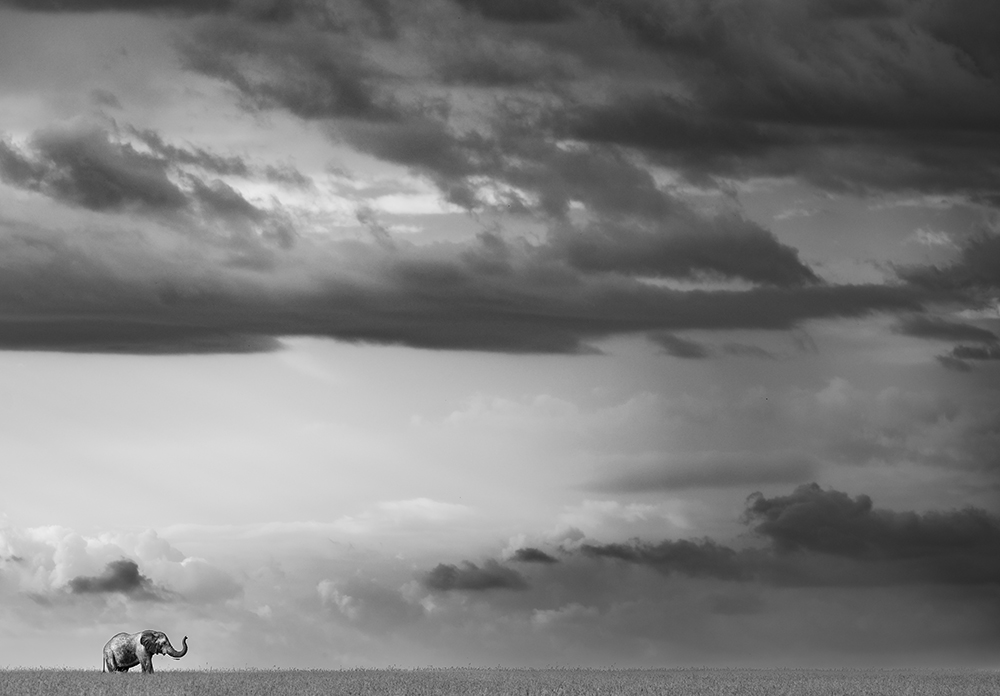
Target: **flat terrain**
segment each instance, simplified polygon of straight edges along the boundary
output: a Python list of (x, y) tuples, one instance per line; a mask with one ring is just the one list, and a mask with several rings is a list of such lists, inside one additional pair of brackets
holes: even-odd
[(679, 696), (730, 695), (792, 696), (796, 695), (851, 696), (951, 695), (971, 696), (1000, 694), (1000, 670), (897, 670), (675, 669), (653, 670), (583, 670), (571, 669), (525, 670), (491, 669), (353, 670), (335, 671), (166, 671), (151, 676), (139, 673), (115, 674), (75, 670), (0, 670), (0, 694), (14, 696), (139, 696), (311, 696), (330, 695), (375, 696), (398, 695), (429, 696), (433, 695), (590, 696), (675, 695)]

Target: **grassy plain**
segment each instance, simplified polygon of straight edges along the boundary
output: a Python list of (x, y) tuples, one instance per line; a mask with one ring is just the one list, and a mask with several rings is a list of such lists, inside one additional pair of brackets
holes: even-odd
[(523, 670), (501, 669), (362, 669), (335, 671), (301, 670), (166, 671), (151, 676), (138, 673), (114, 674), (77, 670), (0, 670), (0, 694), (7, 696), (436, 696), (671, 696), (851, 696), (973, 696), (1000, 695), (1000, 670), (906, 670), (693, 669), (595, 670), (568, 669)]

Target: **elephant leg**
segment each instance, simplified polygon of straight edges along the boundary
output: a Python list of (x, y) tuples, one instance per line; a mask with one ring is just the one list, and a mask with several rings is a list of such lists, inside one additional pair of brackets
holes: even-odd
[(153, 673), (153, 669), (152, 660), (148, 657), (141, 661), (141, 667), (143, 673)]

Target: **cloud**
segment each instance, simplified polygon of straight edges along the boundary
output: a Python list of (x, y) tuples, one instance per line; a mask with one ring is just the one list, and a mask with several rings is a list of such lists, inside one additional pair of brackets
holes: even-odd
[(609, 224), (574, 230), (555, 236), (553, 244), (576, 267), (591, 271), (612, 271), (657, 277), (688, 278), (696, 277), (699, 272), (776, 286), (794, 286), (818, 282), (818, 276), (800, 261), (795, 250), (778, 242), (772, 234), (750, 221), (731, 215), (721, 215), (706, 219), (682, 210), (676, 212), (677, 219), (670, 226), (648, 228)]
[(238, 354), (272, 352), (284, 347), (278, 339), (270, 336), (208, 329), (192, 326), (172, 326), (145, 322), (135, 319), (124, 318), (120, 321), (104, 320), (6, 321), (0, 329), (0, 346), (8, 350), (23, 350), (150, 355), (207, 354)]
[(326, 579), (320, 581), (317, 586), (317, 591), (324, 606), (328, 607), (353, 623), (372, 633), (384, 633), (420, 619), (424, 613), (422, 606), (410, 602), (398, 591), (385, 587), (376, 581), (359, 578), (352, 578), (342, 582), (337, 582)]
[(537, 23), (560, 22), (575, 16), (574, 3), (569, 0), (453, 0), (459, 5), (467, 10), (476, 12), (487, 18), (503, 22), (518, 23)]
[(187, 68), (227, 81), (238, 89), (247, 107), (255, 109), (283, 108), (300, 117), (310, 119), (340, 117), (380, 120), (397, 118), (400, 110), (391, 96), (379, 89), (377, 78), (383, 73), (346, 42), (334, 39), (341, 32), (305, 31), (300, 24), (290, 31), (283, 25), (266, 25), (231, 18), (203, 23), (195, 34), (181, 44), (181, 55)]
[(593, 486), (598, 489), (613, 492), (634, 492), (656, 490), (684, 490), (694, 488), (728, 488), (780, 483), (797, 483), (809, 480), (815, 474), (816, 464), (811, 458), (796, 453), (707, 452), (690, 455), (666, 457), (664, 462), (640, 467), (617, 466)]
[[(700, 6), (632, 0), (615, 4), (610, 13), (638, 44), (658, 54), (685, 86), (689, 99), (643, 96), (617, 101), (581, 119), (583, 134), (628, 143), (658, 153), (696, 179), (707, 174), (742, 177), (757, 175), (795, 175), (829, 189), (959, 191), (985, 198), (992, 196), (996, 181), (991, 171), (999, 157), (987, 124), (997, 116), (1000, 100), (988, 91), (976, 62), (996, 66), (995, 52), (979, 41), (964, 56), (954, 48), (961, 31), (942, 32), (941, 26), (967, 25), (958, 11), (918, 1), (886, 12), (855, 12), (853, 3), (779, 3), (766, 6), (712, 2)], [(971, 128), (980, 133), (973, 138), (985, 149), (970, 158), (960, 153), (966, 144), (960, 133)], [(988, 16), (987, 2), (976, 2), (973, 10)], [(686, 141), (669, 135), (670, 131), (691, 135)], [(911, 127), (921, 128), (919, 139), (906, 131)], [(963, 109), (945, 108), (946, 97)], [(672, 124), (673, 128), (656, 129), (652, 124)], [(702, 150), (684, 160), (692, 147)]]
[(559, 588), (563, 601), (592, 602), (590, 598), (572, 591), (586, 586), (583, 579), (599, 572), (600, 564), (616, 563), (669, 577), (680, 576), (773, 587), (942, 586), (1000, 586), (1000, 518), (984, 510), (971, 507), (952, 511), (900, 512), (876, 508), (869, 496), (848, 494), (811, 483), (798, 486), (791, 494), (768, 497), (756, 492), (747, 498), (742, 517), (756, 542), (736, 548), (708, 538), (650, 541), (634, 538), (624, 542), (598, 542), (581, 538), (559, 545), (560, 563), (534, 562), (530, 587), (524, 577), (492, 558), (481, 567), (466, 561), (462, 567), (440, 564), (424, 576), (423, 585), (433, 591), (464, 590), (472, 591), (499, 588), (518, 589), (534, 593)]
[(1000, 345), (995, 345), (977, 346), (966, 346), (962, 345), (954, 347), (951, 354), (953, 358), (960, 360), (975, 360), (979, 361), (994, 360), (1000, 360)]
[(649, 335), (651, 339), (662, 347), (665, 353), (674, 357), (692, 359), (699, 359), (708, 357), (711, 353), (705, 346), (699, 343), (685, 339), (669, 333), (658, 333)]
[(154, 530), (131, 533), (108, 532), (95, 536), (84, 536), (66, 528), (53, 526), (29, 528), (0, 527), (0, 554), (19, 559), (13, 567), (4, 569), (5, 580), (12, 584), (17, 594), (42, 598), (47, 601), (64, 603), (74, 597), (93, 595), (110, 598), (119, 596), (131, 601), (168, 602), (174, 607), (203, 606), (224, 602), (241, 595), (243, 586), (227, 572), (206, 560), (186, 555), (160, 537)]
[(991, 331), (972, 325), (947, 320), (926, 315), (914, 315), (902, 318), (898, 325), (898, 329), (901, 333), (922, 338), (955, 341), (970, 341), (993, 342), (998, 341), (998, 336)]
[[(817, 276), (799, 260), (794, 249), (778, 242), (769, 232), (736, 215), (703, 216), (657, 186), (649, 171), (614, 148), (595, 144), (582, 148), (563, 148), (544, 128), (526, 128), (523, 122), (533, 119), (513, 105), (501, 104), (486, 127), (458, 132), (448, 124), (448, 111), (420, 99), (404, 101), (377, 87), (388, 77), (366, 63), (363, 47), (348, 52), (343, 43), (321, 33), (292, 38), (280, 31), (233, 23), (213, 24), (201, 39), (182, 49), (192, 68), (230, 82), (256, 108), (284, 108), (301, 117), (328, 123), (332, 136), (380, 159), (410, 167), (432, 178), (449, 202), (473, 209), (485, 206), (505, 207), (560, 219), (550, 230), (554, 251), (580, 268), (591, 271), (609, 270), (669, 277), (690, 277), (698, 271), (780, 286), (817, 282)], [(580, 228), (562, 220), (574, 200), (595, 212), (593, 224)], [(244, 67), (251, 48), (257, 62)]]
[(141, 574), (137, 564), (128, 558), (109, 562), (101, 575), (95, 576), (78, 576), (71, 579), (68, 584), (70, 591), (76, 594), (96, 594), (121, 593), (139, 601), (162, 600), (162, 591), (155, 587), (150, 579)]
[(956, 246), (951, 237), (947, 232), (931, 230), (930, 229), (918, 228), (913, 235), (913, 239), (919, 244), (931, 247), (947, 247)]
[(1000, 234), (989, 231), (982, 231), (966, 240), (961, 247), (958, 258), (949, 264), (943, 265), (916, 266), (899, 268), (898, 273), (903, 279), (916, 285), (937, 290), (981, 292), (994, 293), (1000, 288)]
[(40, 12), (97, 12), (108, 11), (131, 12), (178, 12), (189, 13), (216, 12), (229, 9), (237, 3), (233, 0), (4, 0), (0, 3), (24, 10)]
[(776, 359), (774, 355), (766, 350), (758, 346), (744, 344), (732, 342), (728, 342), (722, 345), (722, 351), (727, 355), (772, 360)]
[[(664, 332), (667, 352), (693, 358), (708, 350), (673, 334), (688, 330), (793, 329), (810, 320), (922, 311), (934, 300), (983, 301), (975, 292), (996, 287), (993, 238), (974, 241), (951, 266), (899, 269), (899, 284), (831, 285), (792, 246), (739, 212), (732, 183), (763, 176), (794, 179), (839, 192), (942, 195), (989, 204), (1000, 154), (988, 135), (1000, 112), (1000, 101), (987, 86), (996, 55), (958, 13), (922, 2), (861, 10), (852, 2), (707, 3), (593, 2), (437, 2), (423, 13), (396, 2), (343, 3), (335, 13), (323, 3), (213, 3), (176, 45), (185, 68), (232, 88), (247, 112), (281, 111), (316, 125), (335, 144), (405, 168), (433, 185), (442, 204), (462, 207), (484, 221), (495, 215), (531, 230), (522, 234), (488, 226), (466, 241), (415, 245), (391, 235), (374, 208), (355, 207), (375, 242), (304, 237), (296, 211), (249, 196), (234, 178), (307, 185), (301, 173), (171, 142), (144, 128), (43, 127), (25, 143), (0, 143), (0, 174), (7, 183), (107, 217), (70, 235), (7, 220), (0, 296), (11, 309), (0, 325), (0, 347), (135, 352), (274, 350), (281, 336), (304, 335), (442, 349), (562, 353), (591, 353), (593, 341), (622, 334)], [(466, 49), (441, 48), (444, 30), (479, 50), (466, 76), (453, 74)], [(38, 10), (126, 9), (124, 2), (30, 3)], [(941, 335), (945, 327), (909, 318), (903, 331)], [(190, 3), (163, 1), (128, 5), (136, 11), (190, 8)], [(727, 343), (721, 354), (768, 356)], [(106, 223), (120, 232), (127, 222), (135, 227), (112, 245)], [(718, 280), (751, 286), (725, 291), (709, 289)], [(695, 284), (693, 292), (670, 289), (676, 279)], [(976, 2), (971, 14), (989, 19), (992, 11)], [(465, 83), (502, 87), (502, 91), (467, 89)], [(712, 196), (686, 194), (692, 181)]]
[(971, 507), (945, 512), (899, 512), (875, 509), (870, 497), (862, 494), (853, 498), (843, 492), (823, 489), (815, 483), (799, 486), (791, 495), (769, 498), (757, 493), (748, 498), (745, 517), (755, 532), (771, 541), (777, 554), (813, 553), (864, 562), (871, 566), (865, 574), (869, 581), (952, 583), (1000, 583), (1000, 564), (997, 560), (1000, 549), (1000, 519), (983, 510)]
[(490, 558), (481, 567), (469, 561), (463, 561), (461, 566), (449, 564), (439, 564), (421, 578), (422, 584), (430, 590), (439, 592), (458, 591), (480, 592), (496, 589), (523, 590), (528, 587), (527, 582), (523, 576), (516, 571)]
[[(152, 238), (91, 231), (84, 246), (76, 236), (17, 224), (0, 242), (5, 273), (0, 288), (9, 310), (0, 324), (0, 347), (28, 349), (150, 351), (166, 352), (189, 345), (210, 351), (213, 343), (227, 350), (270, 349), (278, 336), (307, 335), (435, 348), (528, 352), (571, 353), (585, 351), (586, 341), (617, 334), (661, 330), (761, 328), (789, 329), (808, 319), (860, 316), (871, 312), (920, 308), (921, 299), (907, 288), (875, 285), (756, 288), (745, 291), (678, 291), (608, 274), (583, 275), (550, 258), (547, 248), (492, 239), (420, 246), (397, 240), (393, 251), (353, 241), (298, 240), (292, 249), (265, 226), (251, 231), (212, 229), (199, 238), (182, 230), (166, 246)], [(212, 204), (231, 215), (227, 190), (217, 189)], [(47, 269), (44, 283), (37, 271)]]
[(522, 87), (537, 87), (562, 81), (577, 69), (571, 57), (551, 52), (528, 37), (515, 37), (498, 33), (494, 35), (471, 34), (465, 35), (451, 34), (453, 40), (431, 47), (431, 54), (438, 77), (444, 84), (507, 89)]
[(473, 513), (469, 507), (461, 504), (443, 502), (425, 498), (380, 502), (360, 514), (343, 516), (334, 521), (332, 525), (336, 530), (359, 534), (373, 533), (383, 530), (421, 528), (430, 525), (440, 525), (454, 523), (469, 517)]
[[(192, 167), (220, 174), (250, 176), (251, 170), (241, 158), (220, 156), (202, 149), (191, 150), (166, 144), (156, 132), (128, 129), (124, 132), (109, 131), (97, 125), (77, 124), (36, 132), (24, 149), (0, 140), (0, 179), (14, 186), (38, 192), (67, 205), (109, 214), (139, 214), (151, 217), (158, 223), (174, 224), (179, 232), (202, 233), (206, 240), (229, 245), (244, 264), (256, 265), (266, 262), (259, 252), (258, 240), (268, 245), (286, 248), (293, 244), (296, 234), (291, 222), (281, 209), (265, 210), (254, 205), (232, 186), (218, 179), (206, 181), (191, 172)], [(150, 151), (138, 149), (124, 138), (134, 134)]]
[(122, 106), (117, 96), (109, 90), (97, 88), (90, 92), (90, 98), (95, 104), (115, 109), (121, 109)]
[(616, 560), (649, 567), (666, 575), (676, 572), (693, 577), (710, 577), (725, 580), (748, 579), (747, 569), (737, 551), (709, 540), (698, 542), (683, 540), (654, 543), (639, 542), (603, 544), (582, 544), (579, 548), (580, 553), (596, 558)]
[(0, 142), (0, 178), (13, 185), (41, 192), (59, 200), (93, 210), (113, 210), (137, 205), (152, 210), (176, 210), (185, 206), (187, 197), (167, 176), (165, 163), (160, 159), (140, 152), (129, 146), (112, 142), (105, 132), (95, 128), (79, 129), (48, 129), (35, 134), (28, 153), (23, 153), (9, 144)]
[(757, 346), (731, 342), (724, 343), (716, 350), (704, 344), (669, 333), (655, 332), (647, 335), (652, 341), (662, 347), (665, 354), (682, 359), (702, 359), (712, 357), (720, 354), (730, 356), (774, 360), (775, 356), (766, 350)]
[[(713, 0), (703, 3), (624, 0), (615, 3), (565, 0), (454, 0), (413, 9), (400, 2), (344, 2), (334, 11), (324, 3), (167, 0), (7, 0), (8, 6), (47, 11), (175, 11), (206, 14), (183, 50), (188, 68), (218, 77), (237, 88), (252, 108), (282, 108), (308, 119), (373, 119), (383, 126), (369, 131), (369, 147), (378, 148), (380, 140), (394, 140), (395, 161), (405, 160), (401, 139), (416, 148), (429, 131), (416, 126), (447, 87), (461, 81), (507, 87), (527, 86), (527, 97), (540, 77), (546, 83), (545, 117), (531, 124), (544, 139), (625, 146), (674, 168), (690, 181), (711, 182), (713, 178), (794, 177), (836, 191), (955, 193), (986, 202), (996, 199), (996, 169), (1000, 156), (993, 134), (1000, 103), (992, 84), (1000, 70), (1000, 58), (986, 29), (997, 16), (990, 0), (974, 0), (961, 9), (928, 0), (860, 3), (849, 0), (783, 1), (761, 5)], [(495, 42), (499, 31), (506, 47), (471, 52), (465, 76), (456, 72), (462, 61), (440, 58), (442, 30), (473, 47)], [(576, 65), (578, 69), (531, 70), (531, 65)], [(383, 60), (385, 47), (397, 54), (397, 61)], [(449, 120), (454, 104), (433, 119)], [(442, 189), (457, 199), (470, 191)], [(456, 138), (440, 151), (455, 153)]]
[(661, 161), (677, 167), (694, 181), (705, 182), (710, 175), (735, 174), (741, 160), (750, 157), (763, 157), (771, 150), (791, 145), (791, 138), (780, 131), (748, 121), (734, 119), (723, 114), (713, 114), (666, 94), (653, 93), (622, 97), (606, 104), (582, 104), (567, 112), (562, 127), (568, 135), (590, 142), (616, 143), (635, 147), (655, 153)]
[(162, 136), (154, 130), (129, 127), (128, 132), (135, 136), (154, 153), (162, 159), (178, 164), (194, 165), (210, 172), (221, 175), (249, 176), (252, 170), (243, 158), (232, 156), (222, 156), (201, 148), (189, 148), (181, 147), (165, 142)]
[(578, 603), (571, 603), (556, 609), (537, 609), (532, 613), (531, 622), (534, 627), (541, 628), (548, 628), (569, 623), (571, 625), (576, 622), (593, 623), (600, 618), (598, 608), (585, 606)]
[(950, 355), (942, 355), (936, 356), (936, 360), (943, 366), (948, 369), (958, 372), (966, 373), (972, 371), (973, 369), (971, 365), (965, 361), (956, 358)]
[(558, 559), (551, 555), (537, 548), (531, 547), (523, 547), (515, 550), (510, 560), (526, 563), (540, 563), (545, 564), (558, 563)]

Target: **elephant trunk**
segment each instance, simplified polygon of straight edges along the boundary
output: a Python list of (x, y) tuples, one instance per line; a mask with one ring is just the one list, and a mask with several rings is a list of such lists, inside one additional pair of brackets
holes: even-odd
[(164, 653), (176, 659), (178, 659), (186, 655), (188, 649), (187, 640), (187, 636), (185, 636), (182, 641), (182, 649), (179, 651), (175, 650), (168, 640), (163, 649)]

